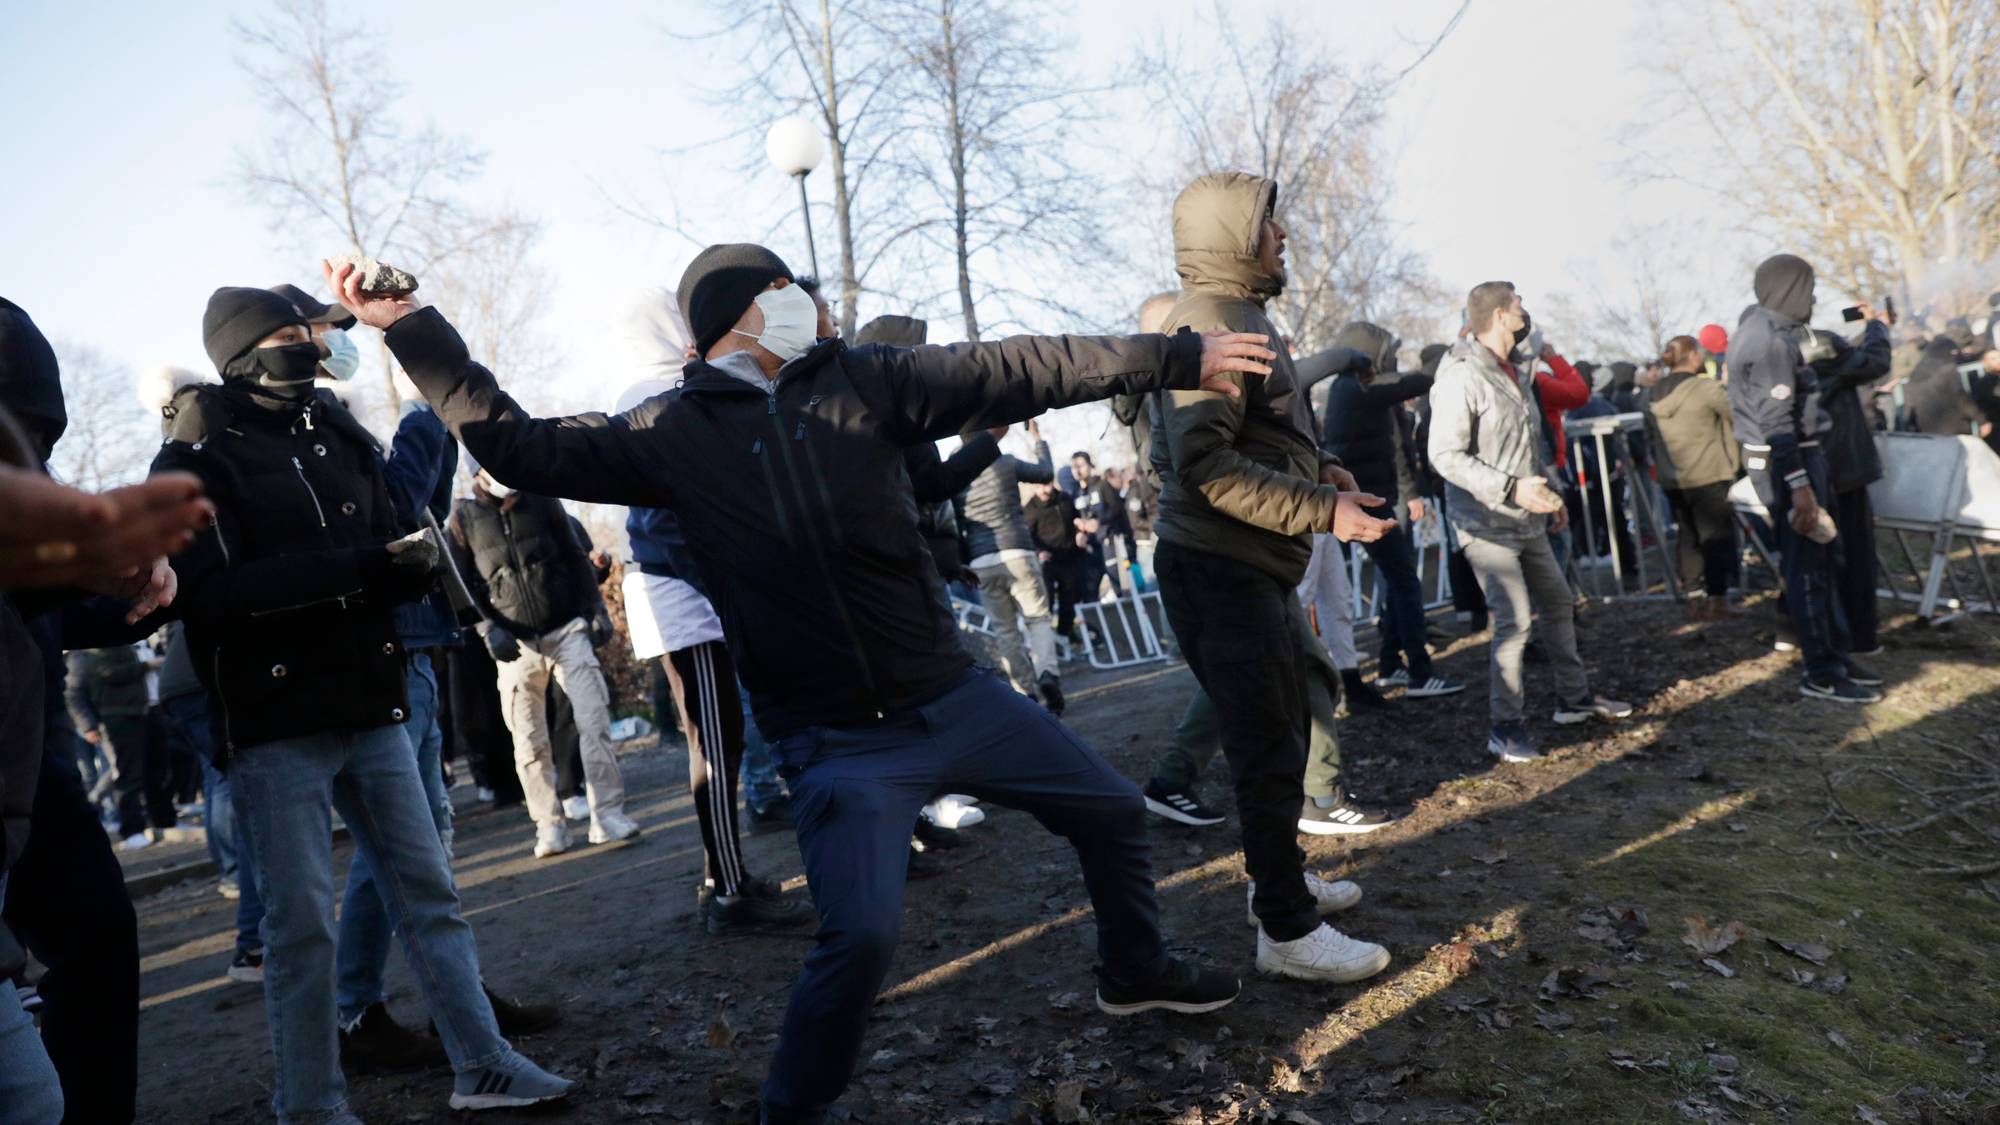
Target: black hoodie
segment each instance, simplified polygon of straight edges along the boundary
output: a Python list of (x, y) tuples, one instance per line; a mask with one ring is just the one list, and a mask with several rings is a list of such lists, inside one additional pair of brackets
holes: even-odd
[(1382, 496), (1392, 508), (1402, 498), (1416, 493), (1419, 487), (1410, 434), (1405, 432), (1404, 413), (1397, 408), (1400, 403), (1428, 393), (1435, 380), (1426, 374), (1396, 374), (1396, 338), (1387, 330), (1368, 322), (1353, 322), (1343, 327), (1334, 338), (1336, 349), (1351, 349), (1366, 357), (1374, 376), (1368, 383), (1362, 380), (1359, 366), (1350, 366), (1338, 373), (1327, 395), (1321, 447), (1352, 473), (1361, 492)]

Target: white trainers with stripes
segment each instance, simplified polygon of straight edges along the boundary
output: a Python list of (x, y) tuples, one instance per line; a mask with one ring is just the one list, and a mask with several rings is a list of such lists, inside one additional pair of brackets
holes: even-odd
[(520, 1054), (511, 1051), (491, 1065), (457, 1074), (449, 1104), (453, 1110), (476, 1110), (528, 1106), (564, 1097), (575, 1087), (573, 1082), (548, 1073)]
[(1415, 698), (1445, 696), (1465, 691), (1465, 683), (1434, 674), (1421, 683), (1410, 683), (1406, 695)]
[[(1355, 882), (1326, 880), (1308, 871), (1304, 873), (1307, 888), (1314, 897), (1318, 914), (1325, 915), (1347, 909), (1359, 903), (1362, 897), (1362, 889)], [(1253, 907), (1256, 882), (1250, 881), (1246, 896), (1246, 922), (1253, 927), (1259, 924)]]

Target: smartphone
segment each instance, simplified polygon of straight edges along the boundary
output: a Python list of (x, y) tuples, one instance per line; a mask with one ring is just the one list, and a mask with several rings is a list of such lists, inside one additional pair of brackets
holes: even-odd
[(1883, 307), (1886, 315), (1890, 323), (1894, 324), (1897, 320), (1895, 304), (1892, 296), (1885, 296), (1883, 299)]
[(1842, 316), (1844, 321), (1849, 322), (1859, 321), (1863, 319), (1863, 314), (1859, 306), (1852, 306), (1842, 309)]

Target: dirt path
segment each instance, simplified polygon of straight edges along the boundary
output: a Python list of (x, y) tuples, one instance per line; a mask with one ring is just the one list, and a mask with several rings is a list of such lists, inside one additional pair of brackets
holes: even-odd
[[(1495, 767), (1483, 753), (1485, 646), (1461, 641), (1442, 660), (1472, 691), (1342, 725), (1353, 788), (1407, 816), (1363, 843), (1307, 841), (1319, 869), (1361, 880), (1369, 896), (1339, 924), (1391, 947), (1396, 963), (1369, 986), (1315, 987), (1255, 978), (1234, 825), (1202, 832), (1163, 826), (1154, 839), (1165, 923), (1179, 949), (1245, 974), (1245, 996), (1219, 1019), (1143, 1018), (1114, 1024), (1091, 1006), (1092, 927), (1073, 857), (1028, 818), (999, 810), (950, 856), (957, 871), (910, 887), (901, 948), (842, 1117), (870, 1122), (1905, 1121), (1994, 1121), (2000, 1076), (1984, 1045), (1995, 1038), (1996, 879), (1925, 876), (1860, 855), (1829, 815), (1831, 791), (1880, 826), (1914, 821), (1925, 805), (1900, 789), (1916, 767), (2000, 755), (2000, 649), (1989, 621), (1935, 633), (1893, 621), (1886, 702), (1854, 711), (1799, 700), (1794, 662), (1758, 644), (1750, 621), (1688, 629), (1669, 605), (1591, 609), (1581, 629), (1598, 688), (1645, 704), (1630, 725), (1543, 733), (1560, 753), (1544, 765)], [(564, 1120), (743, 1121), (805, 940), (797, 938), (708, 939), (691, 918), (700, 860), (679, 757), (650, 750), (624, 760), (644, 843), (533, 862), (521, 811), (475, 812), (460, 819), (458, 873), (489, 978), (500, 990), (565, 1004), (566, 1024), (520, 1044), (547, 1066), (586, 1081)], [(169, 1123), (264, 1120), (270, 1064), (258, 990), (223, 982), (233, 905), (192, 886), (143, 901), (142, 1119)], [(1122, 677), (1073, 678), (1073, 725), (1131, 776), (1143, 779), (1191, 688), (1176, 664)], [(447, 1075), (353, 1080), (354, 1106), (370, 1122), (446, 1120)], [(1981, 823), (2000, 837), (1990, 804), (1896, 838), (1974, 848)], [(749, 840), (756, 870), (795, 881), (800, 865), (790, 836)], [(397, 956), (390, 976), (398, 1018), (420, 1024), (421, 1006)], [(1701, 914), (1712, 967), (1683, 938)]]

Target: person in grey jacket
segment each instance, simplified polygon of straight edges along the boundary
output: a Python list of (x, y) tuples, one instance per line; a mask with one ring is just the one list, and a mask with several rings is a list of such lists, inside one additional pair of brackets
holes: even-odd
[(1032, 462), (1004, 453), (971, 482), (960, 504), (970, 565), (979, 580), (982, 599), (999, 639), (998, 646), (1005, 673), (1016, 690), (1033, 698), (1038, 693), (1052, 714), (1062, 715), (1065, 705), (1060, 685), (1049, 594), (1021, 505), (1019, 485), (1053, 482), (1054, 470), (1050, 450), (1032, 418), (1024, 425), (1037, 454)]
[(1431, 464), (1446, 484), (1446, 510), (1490, 607), (1492, 622), (1489, 751), (1506, 762), (1530, 761), (1542, 756), (1524, 725), (1523, 655), (1533, 623), (1547, 632), (1541, 639), (1557, 680), (1558, 702), (1553, 718), (1557, 724), (1577, 724), (1594, 717), (1610, 721), (1630, 716), (1631, 705), (1593, 694), (1575, 640), (1572, 593), (1546, 535), (1567, 525), (1564, 501), (1547, 483), (1537, 405), (1526, 381), (1533, 375), (1517, 369), (1508, 359), (1529, 325), (1520, 296), (1509, 281), (1481, 283), (1470, 292), (1466, 309), (1470, 336), (1456, 343), (1440, 364), (1432, 393), (1428, 451)]

